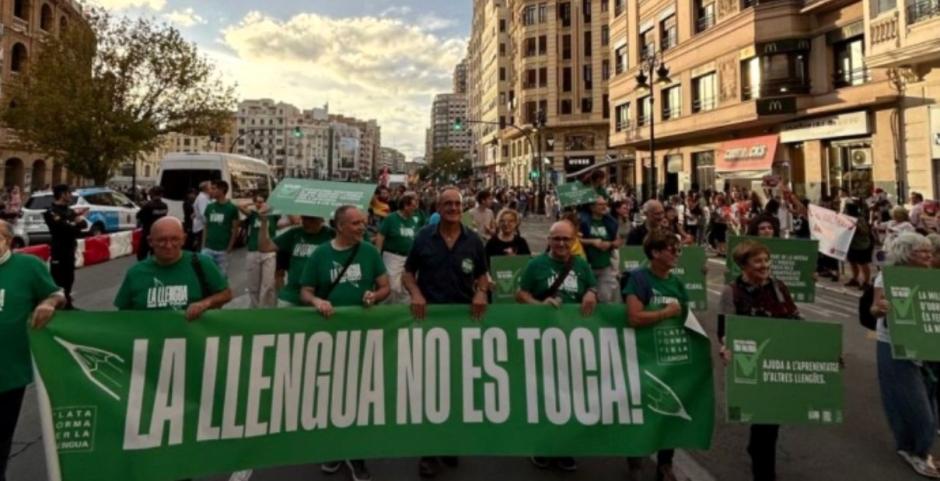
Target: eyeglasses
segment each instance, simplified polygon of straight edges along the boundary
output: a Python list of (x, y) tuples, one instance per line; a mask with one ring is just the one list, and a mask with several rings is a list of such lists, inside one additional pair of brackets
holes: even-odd
[(458, 208), (462, 206), (462, 202), (460, 201), (445, 201), (440, 203), (442, 206), (447, 207), (458, 207)]
[(561, 243), (566, 244), (571, 243), (575, 240), (571, 237), (565, 237), (553, 236), (548, 238), (552, 242)]
[(165, 238), (152, 238), (150, 243), (157, 245), (177, 245), (183, 243), (184, 239), (179, 237), (169, 237)]

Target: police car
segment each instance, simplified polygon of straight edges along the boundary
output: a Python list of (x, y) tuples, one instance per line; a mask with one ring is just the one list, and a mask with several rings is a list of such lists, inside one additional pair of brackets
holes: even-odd
[[(88, 211), (84, 214), (88, 224), (83, 233), (90, 236), (135, 229), (137, 225), (136, 215), (139, 210), (138, 206), (123, 194), (104, 187), (89, 187), (74, 190), (72, 208), (79, 211)], [(51, 236), (43, 218), (43, 213), (53, 204), (53, 196), (51, 191), (40, 191), (32, 194), (24, 207), (21, 222), (32, 244), (48, 243)]]

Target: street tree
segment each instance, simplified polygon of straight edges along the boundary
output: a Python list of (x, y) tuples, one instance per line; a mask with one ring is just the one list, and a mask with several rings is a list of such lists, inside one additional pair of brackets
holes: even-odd
[(460, 180), (467, 179), (472, 176), (472, 166), (469, 157), (464, 153), (455, 150), (448, 147), (435, 152), (430, 162), (421, 178), (433, 179), (439, 182), (454, 182)]
[(21, 148), (42, 152), (59, 161), (73, 173), (103, 184), (122, 163), (135, 161), (158, 146), (161, 136), (170, 132), (218, 136), (223, 132), (235, 105), (234, 87), (224, 83), (211, 63), (173, 27), (150, 19), (114, 18), (102, 10), (91, 10), (87, 16), (87, 25), (73, 24), (56, 36), (50, 35), (30, 61), (26, 72), (11, 88), (1, 107), (0, 118), (15, 135), (14, 143)]

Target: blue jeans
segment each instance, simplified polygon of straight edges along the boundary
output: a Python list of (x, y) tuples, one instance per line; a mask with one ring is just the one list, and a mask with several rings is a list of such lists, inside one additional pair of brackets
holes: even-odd
[(227, 252), (223, 251), (217, 251), (207, 248), (203, 248), (202, 254), (207, 256), (211, 258), (216, 264), (219, 268), (223, 275), (227, 276), (228, 261), (227, 256)]
[(936, 407), (936, 383), (925, 367), (919, 366), (910, 361), (893, 359), (890, 344), (885, 342), (877, 342), (877, 354), (878, 376), (883, 405), (888, 422), (894, 436), (897, 450), (902, 450), (912, 455), (925, 457), (929, 454), (935, 439), (937, 430)]

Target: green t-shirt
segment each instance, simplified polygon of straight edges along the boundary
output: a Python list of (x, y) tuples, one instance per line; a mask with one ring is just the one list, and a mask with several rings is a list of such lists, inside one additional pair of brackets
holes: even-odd
[[(611, 251), (602, 251), (592, 246), (585, 244), (585, 253), (592, 269), (603, 269), (611, 266), (611, 261), (612, 255)], [(592, 239), (611, 240), (612, 237), (609, 232), (603, 221), (598, 219), (592, 219), (590, 227), (590, 235), (584, 237), (587, 239)]]
[(24, 254), (12, 254), (8, 260), (0, 266), (0, 367), (0, 393), (25, 386), (32, 382), (32, 368), (28, 338), (28, 323), (36, 306), (45, 299), (61, 289), (55, 284), (44, 263), (36, 257)]
[(412, 215), (410, 218), (406, 219), (397, 211), (388, 216), (382, 223), (379, 232), (384, 238), (383, 250), (403, 256), (407, 256), (411, 249), (416, 234), (419, 228), (419, 220), (416, 215)]
[[(256, 212), (251, 212), (246, 219), (246, 223), (248, 231), (247, 240), (247, 248), (249, 252), (256, 252), (258, 249), (259, 236), (261, 225), (261, 216)], [(275, 239), (278, 223), (281, 216), (275, 215), (268, 215), (268, 229), (270, 239)]]
[(228, 288), (228, 281), (211, 258), (207, 256), (184, 251), (181, 258), (174, 264), (165, 266), (158, 264), (153, 256), (134, 265), (127, 273), (114, 301), (114, 305), (120, 310), (184, 310), (191, 304), (205, 299), (210, 293), (203, 292), (193, 262), (193, 256), (197, 255), (205, 276), (206, 283), (211, 290), (216, 293)]
[(239, 219), (239, 209), (230, 201), (223, 204), (217, 203), (212, 203), (207, 206), (205, 212), (205, 217), (207, 224), (207, 236), (205, 246), (206, 248), (217, 251), (223, 251), (227, 249), (232, 235), (232, 230), (234, 223)]
[(283, 233), (274, 240), (280, 252), (289, 253), (290, 259), (286, 283), (279, 292), (278, 299), (294, 304), (300, 304), (300, 282), (306, 263), (318, 246), (331, 240), (335, 235), (334, 230), (324, 225), (317, 234), (309, 234), (300, 227), (295, 227)]
[[(689, 301), (689, 297), (683, 282), (674, 274), (670, 273), (667, 278), (663, 279), (656, 276), (647, 266), (642, 268), (648, 281), (652, 290), (652, 297), (645, 307), (644, 311), (654, 311), (663, 309), (666, 305), (674, 301), (678, 301), (682, 309), (680, 320), (684, 322), (688, 314)], [(632, 294), (638, 296), (642, 300), (642, 293), (638, 292), (638, 287), (633, 273), (623, 290), (624, 297)]]
[[(524, 269), (520, 283), (520, 288), (539, 298), (547, 292), (564, 269), (564, 263), (553, 258), (548, 253), (543, 253), (530, 260)], [(589, 288), (596, 287), (597, 282), (593, 272), (585, 259), (579, 256), (572, 256), (572, 268), (565, 280), (560, 286), (556, 295), (562, 299), (563, 303), (580, 303), (583, 296)]]
[[(376, 248), (370, 244), (361, 243), (355, 258), (340, 281), (332, 291), (327, 299), (335, 306), (361, 306), (365, 292), (375, 290), (376, 280), (387, 272), (380, 254)], [(325, 299), (325, 292), (333, 282), (352, 253), (353, 247), (339, 252), (334, 248), (330, 242), (318, 247), (306, 264), (300, 282), (302, 286), (314, 288), (318, 298)]]

